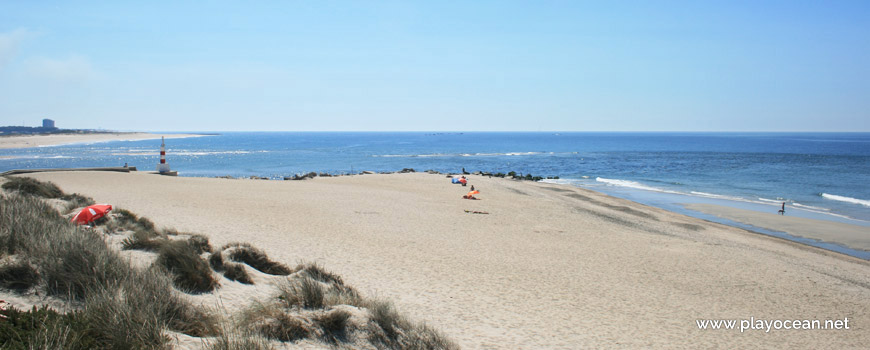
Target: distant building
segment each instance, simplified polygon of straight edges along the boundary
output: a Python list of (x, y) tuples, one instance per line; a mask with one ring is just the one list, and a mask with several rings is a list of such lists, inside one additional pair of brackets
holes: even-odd
[(42, 123), (42, 127), (45, 128), (55, 128), (55, 121), (50, 119), (43, 119)]

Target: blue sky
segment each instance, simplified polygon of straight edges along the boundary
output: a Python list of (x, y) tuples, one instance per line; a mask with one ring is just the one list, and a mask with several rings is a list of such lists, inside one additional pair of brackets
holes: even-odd
[(870, 2), (751, 1), (687, 2), (476, 1), (334, 1), (216, 2), (155, 1), (132, 4), (121, 1), (92, 2), (4, 1), (0, 1), (0, 125), (37, 125), (42, 118), (54, 118), (59, 127), (160, 131), (380, 130), (545, 131), (870, 131)]

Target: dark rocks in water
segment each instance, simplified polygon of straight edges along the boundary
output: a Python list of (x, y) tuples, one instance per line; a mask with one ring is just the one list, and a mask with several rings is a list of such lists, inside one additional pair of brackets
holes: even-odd
[(398, 173), (412, 173), (417, 172), (412, 168), (404, 168)]
[(440, 174), (440, 172), (433, 170), (429, 169), (431, 170), (426, 170), (425, 172), (429, 174)]
[(317, 177), (317, 173), (313, 172), (312, 172), (305, 174), (301, 175), (297, 174), (292, 177), (284, 177), (284, 180), (303, 180), (312, 179), (315, 177)]
[(362, 174), (360, 175), (371, 174), (375, 174), (375, 172), (371, 171), (364, 171), (360, 173)]

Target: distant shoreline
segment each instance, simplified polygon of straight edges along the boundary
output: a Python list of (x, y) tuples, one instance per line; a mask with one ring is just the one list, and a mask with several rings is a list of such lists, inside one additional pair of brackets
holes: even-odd
[(83, 143), (121, 141), (129, 141), (155, 139), (159, 139), (163, 137), (171, 139), (207, 136), (211, 136), (206, 134), (167, 134), (136, 132), (101, 132), (99, 133), (66, 134), (30, 135), (12, 135), (0, 137), (0, 149), (28, 148)]

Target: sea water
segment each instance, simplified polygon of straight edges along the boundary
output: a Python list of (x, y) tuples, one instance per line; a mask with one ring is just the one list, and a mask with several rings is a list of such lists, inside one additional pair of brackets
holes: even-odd
[[(560, 178), (550, 181), (584, 187), (681, 212), (678, 203), (713, 201), (717, 203), (774, 212), (785, 202), (789, 213), (800, 213), (805, 216), (867, 225), (870, 217), (870, 133), (615, 133), (559, 132), (229, 132), (211, 136), (166, 140), (168, 164), (182, 176), (214, 177), (219, 176), (281, 178), (311, 171), (341, 174), (364, 171), (387, 172), (410, 168), (443, 172), (510, 172)], [(152, 171), (158, 163), (160, 140), (143, 140), (77, 144), (33, 148), (0, 150), (0, 172), (11, 169), (121, 166), (125, 164)]]

